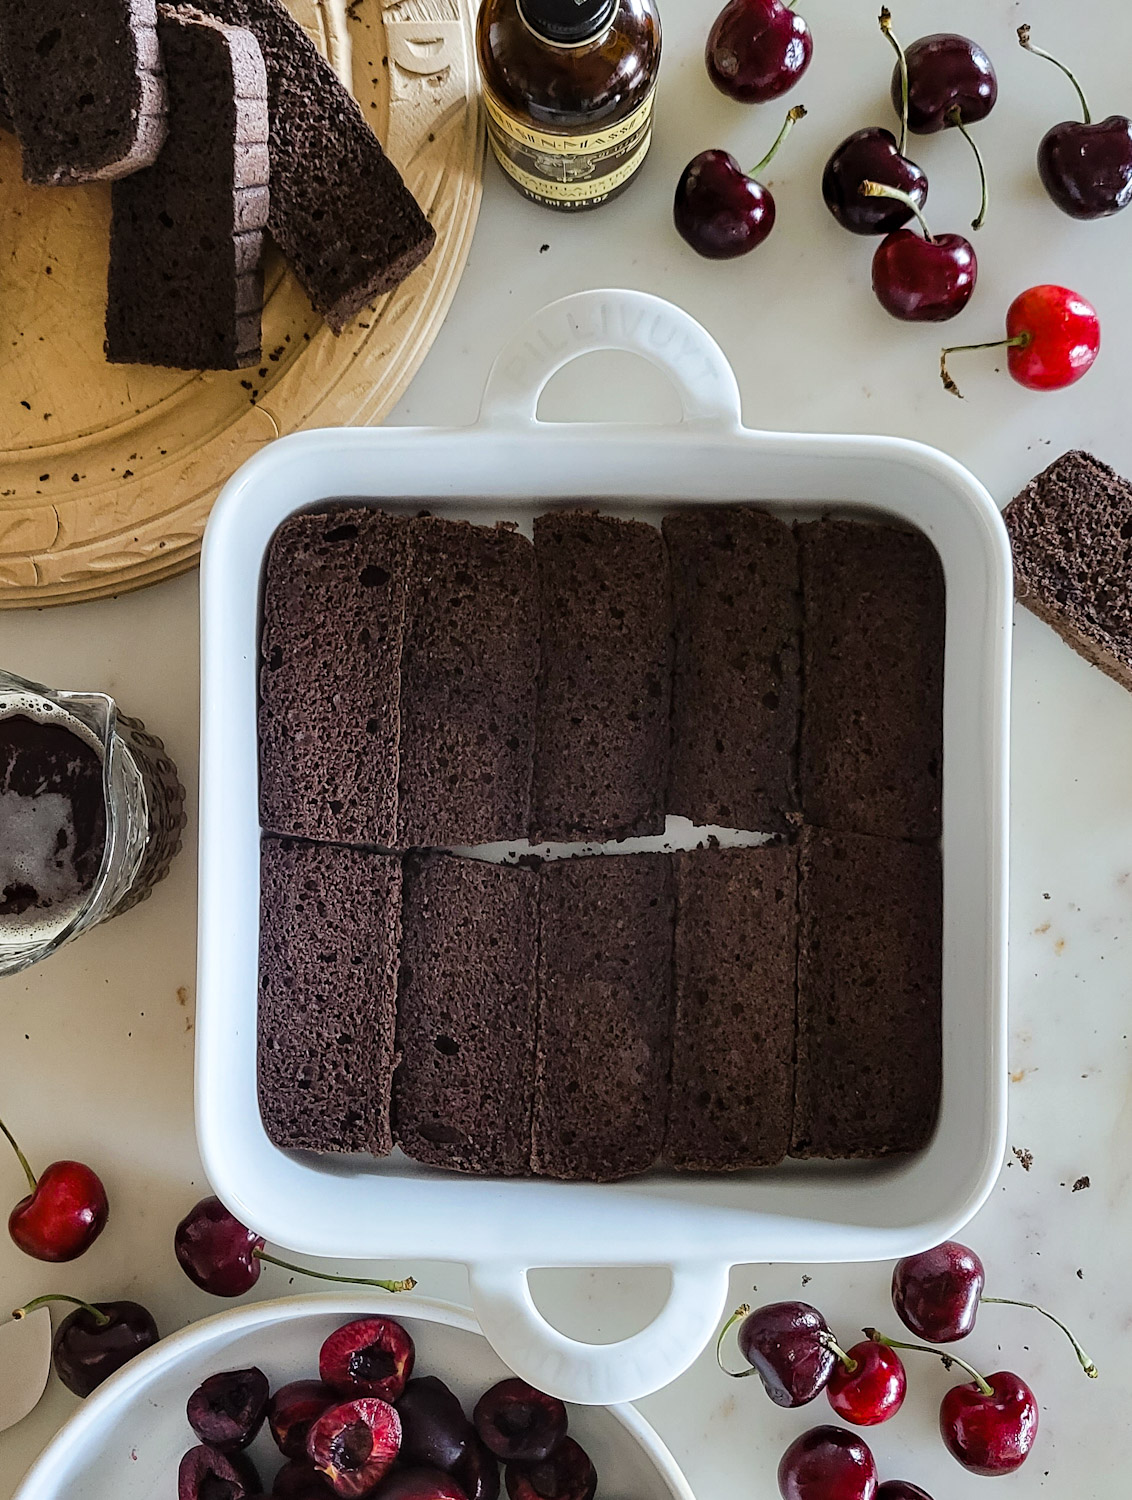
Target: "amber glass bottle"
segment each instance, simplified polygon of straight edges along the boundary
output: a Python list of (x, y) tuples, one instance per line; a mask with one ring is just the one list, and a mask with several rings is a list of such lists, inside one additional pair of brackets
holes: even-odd
[(477, 23), (477, 46), (491, 145), (503, 169), (518, 190), (536, 202), (567, 211), (593, 208), (623, 192), (641, 165), (651, 143), (653, 101), (661, 48), (661, 28), (654, 0), (483, 0)]

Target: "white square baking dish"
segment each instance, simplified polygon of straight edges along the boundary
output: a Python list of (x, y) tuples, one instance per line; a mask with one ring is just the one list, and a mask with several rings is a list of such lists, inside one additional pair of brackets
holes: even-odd
[[(954, 1235), (980, 1206), (994, 1182), (1005, 1146), (1008, 689), (1012, 586), (1008, 541), (998, 511), (982, 486), (955, 461), (929, 448), (893, 438), (762, 433), (743, 427), (735, 376), (715, 342), (681, 310), (640, 292), (594, 290), (545, 308), (496, 360), (476, 426), (460, 430), (395, 428), (312, 431), (274, 442), (233, 476), (212, 513), (202, 557), (202, 756), (196, 1109), (201, 1154), (216, 1192), (242, 1220), (285, 1249), (323, 1257), (457, 1259), (468, 1262), (475, 1315), (503, 1360), (524, 1377), (577, 1402), (633, 1400), (675, 1379), (706, 1345), (725, 1307), (729, 1268), (743, 1262), (825, 1262), (897, 1258)], [(258, 875), (256, 685), (260, 583), (266, 549), (276, 526), (297, 509), (341, 496), (484, 521), (508, 517), (527, 527), (539, 509), (581, 498), (653, 521), (674, 505), (757, 501), (790, 517), (832, 510), (895, 516), (925, 531), (940, 555), (945, 576), (943, 1090), (939, 1127), (927, 1151), (888, 1164), (801, 1164), (724, 1178), (660, 1173), (614, 1185), (465, 1179), (413, 1165), (398, 1154), (384, 1161), (328, 1159), (276, 1149), (262, 1128), (256, 1094)], [(525, 1273), (533, 1266), (666, 1264), (674, 1277), (670, 1301), (651, 1327), (618, 1346), (592, 1346), (569, 1340), (545, 1323), (532, 1302)], [(553, 373), (573, 357), (602, 347), (632, 350), (666, 371), (680, 391), (684, 420), (670, 428), (539, 423), (537, 397)]]

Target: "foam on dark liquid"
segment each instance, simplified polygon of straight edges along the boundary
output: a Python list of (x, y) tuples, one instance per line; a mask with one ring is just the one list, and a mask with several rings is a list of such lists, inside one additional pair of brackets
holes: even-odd
[(98, 876), (106, 841), (106, 811), (103, 784), (103, 751), (95, 735), (75, 717), (36, 698), (15, 695), (0, 697), (0, 943), (48, 942), (66, 928), (82, 908)]

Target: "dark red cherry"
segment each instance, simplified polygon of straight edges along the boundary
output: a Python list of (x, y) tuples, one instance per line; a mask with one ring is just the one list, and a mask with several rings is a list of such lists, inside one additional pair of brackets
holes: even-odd
[(838, 223), (853, 233), (864, 235), (889, 235), (913, 217), (913, 209), (903, 202), (864, 195), (860, 188), (867, 179), (906, 193), (921, 209), (927, 200), (929, 183), (921, 168), (899, 152), (896, 139), (889, 130), (869, 126), (850, 135), (837, 147), (827, 163), (822, 177), (822, 191), (825, 202)]
[(906, 1373), (899, 1354), (893, 1349), (868, 1339), (852, 1346), (846, 1353), (849, 1364), (838, 1358), (826, 1389), (829, 1403), (838, 1417), (859, 1426), (877, 1425), (888, 1420), (898, 1412), (905, 1398), (907, 1387)]
[(256, 1366), (244, 1369), (217, 1373), (207, 1377), (189, 1398), (186, 1411), (189, 1424), (202, 1442), (220, 1451), (229, 1452), (245, 1448), (254, 1440), (262, 1426), (267, 1411), (269, 1388), (267, 1377)]
[(313, 1423), (307, 1436), (307, 1454), (316, 1469), (326, 1478), (335, 1494), (349, 1500), (368, 1495), (388, 1473), (398, 1455), (401, 1437), (400, 1421), (395, 1408), (377, 1397), (362, 1397), (330, 1408)]
[(501, 1484), (499, 1462), (477, 1433), (473, 1432), (471, 1440), (454, 1473), (469, 1500), (498, 1500)]
[[(906, 49), (908, 77), (908, 127), (916, 134), (931, 134), (957, 124), (969, 125), (988, 116), (997, 101), (997, 77), (990, 59), (979, 44), (959, 34), (935, 33), (917, 40)], [(892, 75), (891, 89), (892, 99), (898, 115), (902, 108), (901, 70), (898, 63)]]
[(876, 1492), (876, 1500), (932, 1500), (931, 1496), (918, 1486), (907, 1481), (901, 1480), (891, 1480), (881, 1483)]
[(263, 1250), (266, 1241), (239, 1222), (214, 1195), (199, 1201), (180, 1222), (175, 1230), (174, 1245), (177, 1260), (191, 1280), (205, 1291), (221, 1297), (235, 1297), (251, 1289), (259, 1279), (261, 1267), (257, 1252)]
[(183, 1454), (178, 1470), (177, 1500), (251, 1500), (262, 1492), (259, 1477), (247, 1456), (242, 1454), (226, 1454), (204, 1443)]
[(320, 1379), (345, 1396), (375, 1396), (391, 1403), (400, 1397), (412, 1372), (415, 1356), (413, 1341), (402, 1325), (392, 1318), (373, 1316), (355, 1320), (334, 1331), (323, 1343), (319, 1358)]
[(325, 1500), (334, 1493), (323, 1475), (304, 1457), (303, 1461), (293, 1460), (285, 1464), (276, 1474), (271, 1493), (274, 1500)]
[(780, 1302), (759, 1308), (748, 1314), (739, 1328), (738, 1341), (741, 1352), (757, 1373), (772, 1401), (781, 1407), (796, 1407), (812, 1401), (828, 1384), (836, 1358), (830, 1347), (831, 1332), (821, 1313), (811, 1305), (800, 1302)]
[(877, 1489), (877, 1471), (871, 1451), (861, 1438), (843, 1429), (827, 1425), (809, 1430), (793, 1442), (783, 1455), (778, 1468), (778, 1485), (783, 1500), (875, 1500)]
[(590, 1459), (577, 1442), (567, 1436), (549, 1457), (537, 1463), (528, 1465), (511, 1464), (506, 1467), (506, 1487), (509, 1500), (593, 1500), (597, 1490), (598, 1477)]
[(780, 0), (729, 0), (710, 30), (705, 57), (708, 74), (718, 89), (741, 102), (765, 102), (783, 95), (799, 81), (809, 65), (812, 55), (812, 36), (804, 19)]
[(1007, 1474), (1019, 1468), (1029, 1455), (1037, 1435), (1039, 1419), (1036, 1400), (1030, 1388), (1015, 1373), (1003, 1371), (987, 1376), (982, 1384), (977, 1380), (953, 1387), (945, 1394), (940, 1407), (940, 1429), (945, 1445), (962, 1466), (972, 1473), (987, 1476)]
[(288, 1458), (300, 1460), (306, 1458), (306, 1440), (311, 1424), (330, 1407), (339, 1403), (340, 1397), (331, 1387), (320, 1381), (305, 1379), (288, 1383), (280, 1388), (271, 1396), (268, 1408), (268, 1424), (273, 1438), (281, 1453)]
[(435, 1375), (409, 1380), (396, 1404), (402, 1425), (401, 1459), (410, 1464), (454, 1473), (465, 1454), (475, 1432), (455, 1394)]
[[(160, 1336), (153, 1318), (147, 1309), (134, 1301), (120, 1300), (79, 1305), (58, 1325), (52, 1347), (54, 1368), (62, 1383), (77, 1396), (85, 1397), (126, 1363), (158, 1342)], [(18, 1315), (51, 1301), (75, 1302), (76, 1299), (50, 1294), (27, 1305)]]
[(774, 227), (776, 212), (773, 196), (756, 178), (773, 158), (795, 122), (805, 116), (806, 110), (798, 105), (790, 111), (772, 147), (751, 172), (746, 174), (731, 153), (716, 149), (700, 152), (685, 168), (678, 183), (674, 201), (674, 220), (677, 230), (691, 247), (706, 258), (727, 259), (746, 254), (764, 242)]
[(373, 1495), (373, 1500), (467, 1500), (465, 1493), (452, 1476), (438, 1469), (425, 1467), (405, 1468), (398, 1466), (381, 1483)]
[(985, 1284), (985, 1271), (982, 1261), (974, 1251), (957, 1242), (948, 1241), (925, 1252), (898, 1260), (893, 1270), (891, 1292), (894, 1309), (907, 1328), (928, 1343), (947, 1343), (962, 1339), (972, 1332)]
[(561, 1400), (540, 1391), (519, 1378), (510, 1378), (496, 1384), (481, 1396), (474, 1409), (473, 1420), (480, 1438), (497, 1458), (509, 1463), (537, 1463), (547, 1458), (565, 1438), (568, 1425), (567, 1409)]
[(909, 229), (901, 229), (886, 237), (878, 247), (873, 259), (872, 278), (873, 289), (882, 306), (895, 318), (908, 321), (946, 321), (962, 311), (973, 293), (977, 277), (977, 260), (971, 243), (961, 235), (949, 234), (926, 238)]

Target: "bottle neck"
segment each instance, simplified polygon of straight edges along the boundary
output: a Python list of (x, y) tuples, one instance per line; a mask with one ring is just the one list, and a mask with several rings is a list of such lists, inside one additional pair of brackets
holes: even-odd
[(619, 0), (516, 0), (516, 10), (523, 24), (543, 44), (563, 49), (578, 48), (593, 44), (607, 31), (618, 10)]

